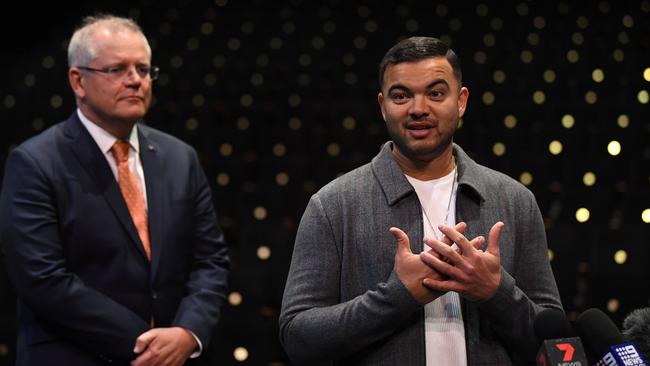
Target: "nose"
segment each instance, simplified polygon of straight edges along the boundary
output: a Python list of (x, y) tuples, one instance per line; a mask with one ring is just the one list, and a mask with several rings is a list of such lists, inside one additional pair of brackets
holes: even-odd
[(144, 77), (139, 74), (135, 66), (130, 66), (132, 67), (129, 67), (126, 75), (124, 78), (124, 82), (130, 85), (136, 84), (140, 84), (144, 78)]
[(419, 95), (415, 95), (412, 100), (409, 110), (409, 113), (412, 119), (416, 120), (421, 119), (429, 115), (428, 111), (426, 97)]

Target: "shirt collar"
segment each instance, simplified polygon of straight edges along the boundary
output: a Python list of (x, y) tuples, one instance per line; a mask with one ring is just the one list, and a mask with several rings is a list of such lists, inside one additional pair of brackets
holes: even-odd
[[(88, 131), (101, 150), (105, 154), (110, 153), (111, 148), (118, 139), (107, 131), (88, 119), (81, 111), (80, 109), (77, 109), (77, 113), (81, 122)], [(129, 136), (128, 141), (129, 143), (136, 153), (139, 153), (139, 142), (137, 130), (137, 125), (134, 125)]]

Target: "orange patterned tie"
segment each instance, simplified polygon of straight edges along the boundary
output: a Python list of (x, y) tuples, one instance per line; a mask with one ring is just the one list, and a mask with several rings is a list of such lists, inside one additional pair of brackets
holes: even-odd
[(118, 165), (118, 180), (121, 192), (125, 201), (142, 243), (148, 259), (151, 260), (151, 252), (149, 236), (147, 212), (143, 195), (138, 182), (134, 174), (130, 171), (128, 163), (128, 153), (130, 148), (130, 144), (123, 140), (119, 140), (112, 146), (111, 151)]

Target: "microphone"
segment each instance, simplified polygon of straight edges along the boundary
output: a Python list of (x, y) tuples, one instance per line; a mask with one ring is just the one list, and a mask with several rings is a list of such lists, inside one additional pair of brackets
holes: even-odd
[(623, 322), (623, 334), (628, 341), (633, 342), (637, 345), (637, 349), (641, 355), (646, 360), (650, 360), (650, 308), (644, 308), (635, 310), (626, 317)]
[(648, 366), (646, 362), (642, 359), (634, 343), (626, 342), (623, 336), (611, 319), (604, 313), (600, 310), (593, 308), (585, 311), (577, 318), (576, 324), (578, 332), (581, 338), (585, 340), (585, 343), (593, 353), (600, 356), (596, 366)]
[(533, 324), (536, 337), (541, 344), (536, 360), (538, 366), (587, 366), (588, 364), (580, 338), (572, 337), (572, 328), (565, 315), (564, 312), (554, 309), (545, 309), (536, 316)]

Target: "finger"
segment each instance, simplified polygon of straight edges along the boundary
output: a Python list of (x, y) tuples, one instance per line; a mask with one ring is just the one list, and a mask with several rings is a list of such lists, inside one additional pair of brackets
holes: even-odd
[(440, 259), (433, 255), (427, 252), (420, 253), (420, 259), (427, 265), (435, 270), (441, 274), (446, 276), (451, 279), (456, 280), (462, 282), (466, 282), (470, 280), (468, 276), (465, 272), (468, 265), (464, 259), (460, 265), (453, 265)]
[(475, 249), (480, 250), (485, 241), (485, 239), (483, 236), (479, 236), (475, 238), (469, 243), (475, 248)]
[(135, 346), (133, 352), (137, 354), (138, 354), (144, 351), (155, 337), (156, 332), (152, 329), (140, 335), (136, 340)]
[(499, 245), (499, 241), (500, 235), (502, 230), (505, 225), (504, 223), (499, 221), (490, 229), (488, 239), (488, 245), (486, 251), (498, 257), (500, 252)]
[(433, 291), (441, 292), (445, 293), (451, 291), (462, 293), (464, 287), (459, 283), (455, 281), (447, 280), (436, 280), (428, 278), (424, 278), (422, 282), (423, 286)]
[(396, 227), (392, 227), (388, 230), (394, 237), (397, 242), (398, 248), (397, 247), (398, 252), (408, 252), (409, 254), (413, 254), (410, 248), (410, 242), (409, 238), (406, 233), (402, 230)]
[(131, 366), (143, 366), (148, 365), (151, 363), (152, 353), (148, 351), (145, 351), (136, 358), (135, 360), (131, 361)]
[(427, 252), (444, 261), (449, 261), (455, 264), (455, 263), (463, 260), (456, 248), (452, 247), (441, 241), (436, 239), (426, 239), (425, 244), (432, 249)]
[[(467, 224), (464, 222), (460, 222), (455, 225), (454, 229), (459, 232), (459, 233), (464, 234)], [(445, 235), (444, 234), (442, 240), (445, 244), (450, 245), (454, 244), (452, 243), (454, 242)]]
[(452, 241), (457, 244), (463, 254), (470, 257), (474, 254), (474, 249), (467, 238), (463, 234), (452, 228), (446, 225), (439, 225), (439, 230)]

